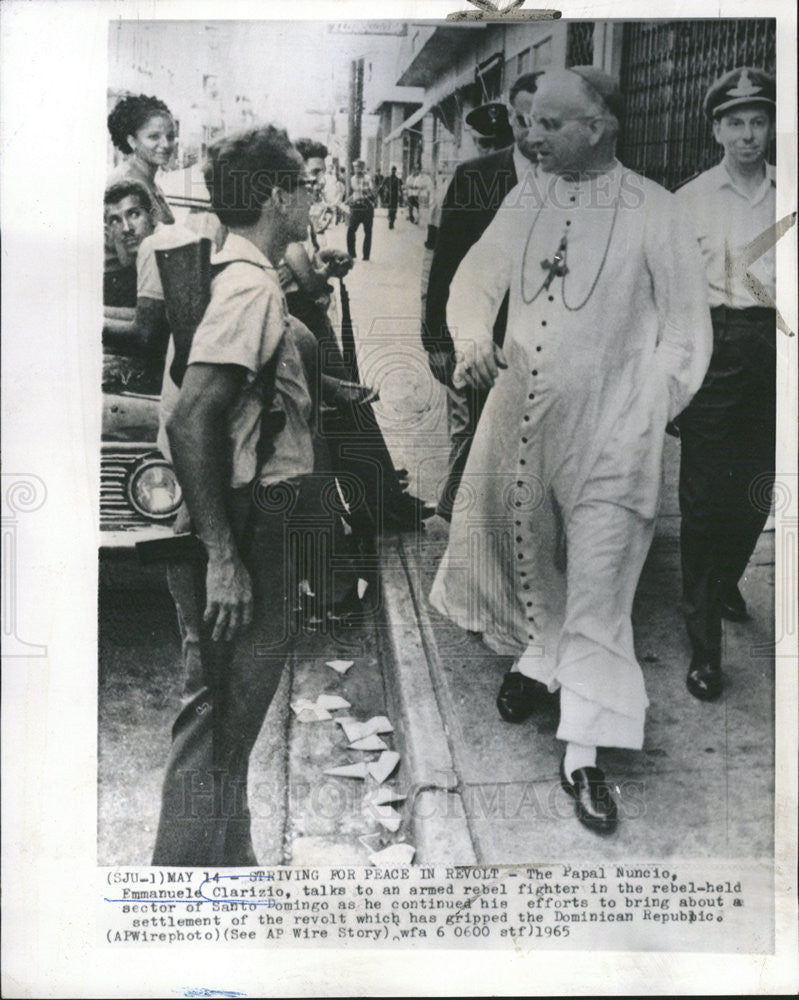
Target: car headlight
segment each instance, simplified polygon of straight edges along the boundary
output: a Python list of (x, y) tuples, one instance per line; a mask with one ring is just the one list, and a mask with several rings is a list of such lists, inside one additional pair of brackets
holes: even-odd
[(128, 499), (135, 510), (144, 516), (153, 520), (167, 520), (173, 516), (182, 502), (182, 492), (174, 472), (170, 465), (162, 457), (150, 457), (142, 460), (133, 470), (128, 478), (127, 489)]

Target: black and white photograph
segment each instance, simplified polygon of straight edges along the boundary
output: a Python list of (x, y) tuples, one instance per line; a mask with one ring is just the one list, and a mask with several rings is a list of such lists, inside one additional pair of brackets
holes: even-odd
[[(369, 948), (377, 961), (412, 948), (504, 951), (690, 953), (720, 960), (781, 955), (796, 911), (784, 912), (795, 823), (796, 659), (796, 275), (780, 255), (795, 236), (795, 54), (777, 62), (781, 10), (666, 5), (610, 18), (464, 0), (464, 10), (381, 5), (373, 20), (327, 3), (298, 19), (268, 3), (263, 16), (119, 7), (95, 22), (101, 69), (82, 76), (98, 114), (80, 158), (94, 182), (74, 189), (94, 253), (82, 245), (76, 302), (85, 344), (64, 365), (62, 394), (79, 368), (83, 409), (81, 514), (97, 544), (81, 556), (91, 583), (73, 583), (96, 626), (96, 662), (80, 639), (80, 720), (80, 801), (95, 811), (80, 844), (100, 878), (85, 887), (91, 946), (141, 963), (144, 946), (238, 941), (238, 951)], [(4, 469), (4, 578), (15, 573), (37, 502), (53, 519), (58, 487), (33, 462)], [(4, 600), (4, 675), (50, 653), (23, 640), (16, 599)], [(244, 996), (230, 965), (213, 981), (169, 978), (177, 995)], [(261, 995), (321, 995), (320, 978), (260, 985)], [(707, 993), (713, 979), (684, 979), (670, 989)], [(386, 996), (403, 988), (370, 978), (367, 993)], [(159, 995), (127, 979), (124, 995)], [(35, 996), (14, 977), (8, 996)], [(611, 991), (647, 990), (639, 977)]]
[[(226, 866), (368, 862), (369, 853), (403, 840), (422, 862), (513, 863), (558, 856), (769, 857), (773, 848), (773, 592), (776, 314), (774, 247), (743, 266), (745, 250), (774, 224), (775, 21), (579, 22), (514, 24), (116, 22), (110, 27), (102, 446), (100, 636), (100, 863)], [(258, 197), (275, 210), (257, 243)], [(313, 66), (306, 57), (324, 44), (334, 58)], [(256, 55), (272, 48), (285, 57), (267, 66)], [(365, 810), (373, 785), (388, 801)], [(202, 352), (192, 337), (209, 322)], [(141, 560), (154, 570), (134, 582)]]

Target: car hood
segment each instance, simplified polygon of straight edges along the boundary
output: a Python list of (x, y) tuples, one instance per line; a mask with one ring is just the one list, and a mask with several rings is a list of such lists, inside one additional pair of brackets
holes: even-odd
[(159, 400), (157, 396), (129, 393), (114, 394), (103, 393), (102, 436), (103, 441), (123, 441), (156, 442), (158, 429)]

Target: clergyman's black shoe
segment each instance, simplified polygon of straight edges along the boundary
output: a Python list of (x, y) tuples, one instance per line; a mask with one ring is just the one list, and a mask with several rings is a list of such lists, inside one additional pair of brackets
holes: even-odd
[(691, 662), (686, 679), (686, 686), (689, 692), (696, 698), (703, 701), (714, 701), (721, 695), (723, 686), (722, 673), (720, 666), (714, 664), (703, 658), (694, 657)]
[(541, 700), (541, 695), (545, 689), (540, 683), (518, 672), (507, 672), (504, 677), (497, 698), (496, 705), (501, 716), (506, 722), (517, 723), (525, 721), (532, 713)]
[(743, 622), (749, 618), (746, 604), (737, 586), (733, 586), (728, 590), (724, 592), (719, 602), (719, 611), (722, 617), (733, 622)]
[(604, 834), (613, 832), (616, 828), (618, 820), (618, 810), (610, 788), (601, 769), (593, 766), (576, 769), (571, 775), (571, 780), (567, 777), (564, 768), (565, 755), (560, 764), (560, 775), (561, 785), (568, 795), (574, 799), (576, 816), (581, 823), (592, 831)]

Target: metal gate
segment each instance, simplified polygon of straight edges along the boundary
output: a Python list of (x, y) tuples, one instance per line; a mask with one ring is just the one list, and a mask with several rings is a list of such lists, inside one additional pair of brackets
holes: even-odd
[(702, 111), (702, 103), (709, 85), (721, 74), (743, 64), (775, 72), (776, 21), (772, 19), (713, 20), (643, 22), (624, 25), (622, 54), (621, 86), (625, 96), (625, 114), (619, 141), (619, 159), (626, 165), (672, 190), (689, 178), (719, 161), (720, 149), (713, 139), (710, 125)]
[(567, 23), (566, 66), (593, 65), (593, 44), (595, 25), (594, 21), (576, 21)]

